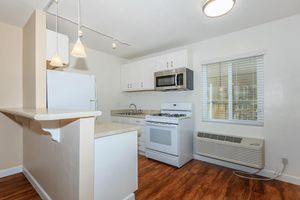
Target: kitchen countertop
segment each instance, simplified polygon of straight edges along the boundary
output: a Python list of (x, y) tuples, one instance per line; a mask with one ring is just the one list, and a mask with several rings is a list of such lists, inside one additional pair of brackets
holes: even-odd
[(132, 109), (121, 109), (119, 110), (111, 110), (111, 116), (123, 117), (134, 118), (139, 118), (144, 119), (146, 115), (148, 115), (160, 113), (160, 111), (158, 110), (141, 110), (141, 113), (139, 114), (132, 114), (128, 115), (124, 113), (134, 113)]
[(40, 109), (20, 108), (0, 108), (0, 112), (19, 116), (27, 118), (38, 121), (44, 121), (59, 120), (68, 119), (83, 118), (100, 116), (103, 113), (100, 111), (91, 111), (75, 110), (55, 109)]
[(98, 138), (109, 136), (117, 134), (120, 134), (132, 131), (135, 131), (141, 128), (141, 126), (136, 125), (119, 123), (109, 122), (99, 122), (95, 124), (95, 139)]

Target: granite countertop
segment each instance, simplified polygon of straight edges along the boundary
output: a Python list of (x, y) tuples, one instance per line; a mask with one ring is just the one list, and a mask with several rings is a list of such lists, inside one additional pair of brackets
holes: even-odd
[(56, 109), (40, 109), (20, 108), (0, 108), (0, 112), (27, 118), (34, 120), (40, 121), (44, 121), (59, 120), (68, 119), (83, 118), (100, 116), (103, 113), (100, 111), (90, 111), (76, 110)]
[(137, 125), (119, 123), (109, 122), (99, 122), (95, 124), (95, 139), (98, 138), (120, 134), (132, 131), (136, 131), (142, 127)]
[[(144, 119), (146, 115), (148, 115), (160, 113), (160, 111), (158, 110), (141, 110), (140, 109), (141, 113), (136, 113), (135, 115), (132, 109), (121, 109), (119, 110), (111, 110), (111, 116), (123, 117), (134, 118), (139, 118)], [(130, 113), (131, 114), (126, 114), (126, 113)]]

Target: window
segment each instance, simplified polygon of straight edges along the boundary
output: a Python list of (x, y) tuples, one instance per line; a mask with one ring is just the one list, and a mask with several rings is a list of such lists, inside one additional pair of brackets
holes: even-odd
[(263, 125), (263, 55), (227, 61), (208, 64), (203, 65), (203, 121), (225, 122), (243, 124)]

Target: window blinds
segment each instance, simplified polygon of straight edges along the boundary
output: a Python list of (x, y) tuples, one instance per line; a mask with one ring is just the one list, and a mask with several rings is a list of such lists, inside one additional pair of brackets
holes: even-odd
[(263, 125), (264, 118), (263, 107), (263, 93), (264, 95), (263, 87), (264, 80), (263, 73), (263, 55), (256, 56), (215, 63), (202, 65), (203, 83), (203, 121), (213, 121), (248, 124)]

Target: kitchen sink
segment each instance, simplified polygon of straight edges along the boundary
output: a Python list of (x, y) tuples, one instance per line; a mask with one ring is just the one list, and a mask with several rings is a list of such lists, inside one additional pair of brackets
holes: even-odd
[(139, 112), (120, 112), (122, 113), (117, 113), (115, 114), (128, 116), (141, 115), (145, 115), (145, 113)]

